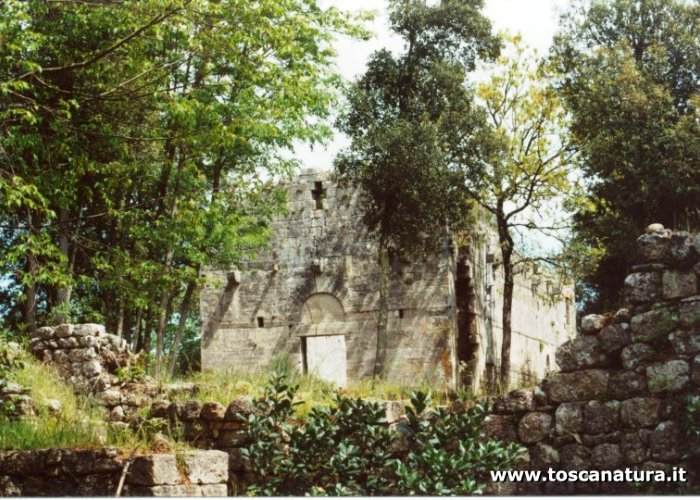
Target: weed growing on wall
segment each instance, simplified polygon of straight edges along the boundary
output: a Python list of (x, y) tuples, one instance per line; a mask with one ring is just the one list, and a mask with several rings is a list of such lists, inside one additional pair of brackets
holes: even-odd
[(256, 478), (247, 491), (253, 495), (432, 495), (471, 494), (481, 492), (491, 470), (510, 468), (519, 455), (521, 449), (513, 444), (507, 445), (497, 441), (483, 439), (480, 435), (481, 424), (486, 415), (486, 407), (476, 406), (465, 412), (457, 413), (443, 409), (429, 410), (430, 399), (424, 392), (415, 393), (406, 409), (407, 419), (399, 431), (387, 425), (385, 408), (379, 403), (337, 394), (333, 406), (313, 408), (303, 421), (294, 419), (294, 407), (300, 403), (295, 398), (298, 387), (280, 375), (273, 375), (262, 397), (255, 400), (255, 412), (249, 417), (248, 428), (250, 445), (242, 451)]

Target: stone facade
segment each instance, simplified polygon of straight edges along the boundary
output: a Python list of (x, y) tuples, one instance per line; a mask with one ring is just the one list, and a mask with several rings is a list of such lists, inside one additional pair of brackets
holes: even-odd
[[(375, 362), (379, 300), (379, 271), (376, 242), (361, 222), (361, 193), (335, 184), (328, 172), (307, 171), (288, 186), (287, 214), (274, 221), (269, 249), (237, 269), (206, 271), (208, 284), (201, 294), (201, 312), (203, 323), (202, 364), (204, 369), (254, 370), (266, 367), (276, 356), (289, 356), (301, 370), (314, 371), (342, 386), (347, 382), (372, 376)], [(441, 252), (428, 258), (411, 261), (399, 258), (391, 263), (385, 378), (400, 383), (428, 383), (456, 386), (459, 379), (477, 390), (497, 373), (500, 354), (502, 269), (498, 266), (499, 253), (495, 233), (481, 222), (468, 236), (446, 238)], [(575, 334), (574, 288), (530, 267), (518, 270), (514, 295), (512, 357), (512, 383), (534, 380), (556, 368), (554, 353), (557, 346)]]
[[(654, 223), (638, 240), (639, 263), (626, 278), (624, 292), (629, 306), (614, 314), (586, 316), (582, 322), (582, 335), (563, 344), (557, 351), (557, 362), (562, 371), (550, 375), (535, 388), (514, 391), (495, 402), (493, 415), (488, 418), (485, 430), (489, 436), (518, 442), (528, 447), (528, 467), (541, 470), (634, 469), (671, 471), (675, 467), (684, 467), (688, 474), (688, 484), (666, 484), (677, 491), (699, 486), (700, 442), (687, 427), (693, 419), (700, 425), (700, 415), (691, 416), (687, 409), (688, 397), (700, 397), (700, 290), (697, 285), (700, 272), (700, 236), (679, 232), (673, 233)], [(562, 483), (528, 484), (493, 485), (495, 493), (641, 493), (629, 483)], [(664, 488), (663, 482), (648, 487)]]

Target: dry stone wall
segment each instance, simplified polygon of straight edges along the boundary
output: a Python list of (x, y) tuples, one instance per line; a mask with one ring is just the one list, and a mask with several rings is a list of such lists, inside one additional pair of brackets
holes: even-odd
[[(520, 443), (528, 449), (527, 468), (546, 470), (550, 468), (561, 470), (638, 468), (652, 470), (670, 470), (676, 466), (685, 468), (696, 487), (700, 479), (700, 444), (688, 434), (688, 397), (700, 395), (700, 292), (698, 285), (700, 270), (700, 235), (669, 231), (655, 223), (638, 240), (638, 263), (624, 282), (624, 294), (629, 306), (609, 315), (591, 315), (583, 318), (580, 335), (564, 344), (557, 351), (556, 359), (561, 371), (551, 374), (535, 388), (517, 390), (495, 401), (494, 414), (487, 419), (486, 430), (488, 435)], [(497, 492), (556, 493), (634, 492), (628, 484), (550, 483), (539, 484), (498, 485)]]
[(171, 453), (126, 457), (114, 448), (94, 450), (51, 449), (18, 451), (0, 451), (0, 496), (115, 496), (122, 476), (126, 469), (121, 494), (125, 496), (226, 496), (228, 492), (228, 455), (218, 451), (187, 451), (178, 456)]

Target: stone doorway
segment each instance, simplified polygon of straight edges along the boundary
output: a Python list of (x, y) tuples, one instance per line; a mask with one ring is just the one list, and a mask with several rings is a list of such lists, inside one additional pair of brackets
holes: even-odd
[(343, 387), (347, 384), (347, 355), (345, 339), (345, 335), (338, 335), (337, 324), (345, 321), (345, 313), (341, 302), (333, 294), (323, 293), (318, 293), (309, 296), (302, 307), (301, 324), (308, 332), (310, 326), (315, 334), (302, 337), (301, 347), (304, 372), (315, 374), (319, 377)]

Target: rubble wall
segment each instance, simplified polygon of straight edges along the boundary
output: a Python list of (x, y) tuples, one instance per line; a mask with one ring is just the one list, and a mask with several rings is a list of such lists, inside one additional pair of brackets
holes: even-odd
[[(486, 428), (488, 435), (520, 443), (528, 449), (527, 467), (544, 470), (551, 468), (561, 470), (640, 468), (650, 470), (669, 470), (684, 466), (697, 486), (700, 467), (700, 444), (689, 432), (688, 398), (700, 395), (700, 235), (668, 231), (655, 223), (638, 240), (638, 263), (625, 280), (624, 291), (627, 307), (609, 315), (591, 315), (583, 318), (580, 335), (559, 347), (555, 356), (560, 371), (549, 375), (533, 389), (516, 390), (495, 402), (493, 415), (488, 418)], [(603, 484), (588, 483), (549, 483), (539, 484), (497, 485), (505, 493), (557, 493), (636, 492), (626, 483)]]

